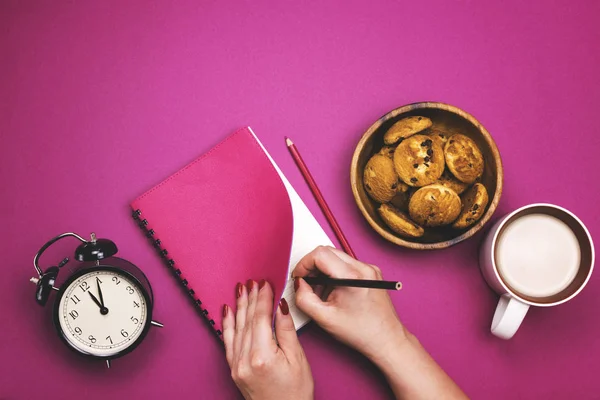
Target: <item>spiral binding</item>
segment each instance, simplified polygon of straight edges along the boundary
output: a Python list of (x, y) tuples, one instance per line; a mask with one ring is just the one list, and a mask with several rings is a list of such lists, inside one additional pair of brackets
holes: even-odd
[[(171, 258), (166, 256), (170, 253), (163, 247), (161, 247), (162, 242), (159, 238), (155, 238), (155, 230), (147, 228), (149, 222), (145, 219), (141, 219), (140, 217), (142, 213), (138, 208), (132, 212), (132, 217), (138, 224), (140, 228), (146, 231), (146, 235), (152, 243), (153, 247), (155, 247), (158, 253), (170, 270), (174, 273), (194, 302), (194, 304), (207, 321), (214, 327), (215, 321), (209, 317), (209, 313), (208, 310), (202, 307), (202, 302), (195, 297), (195, 292), (189, 285), (188, 280), (181, 277), (182, 273), (180, 269), (175, 268), (176, 262)], [(222, 339), (222, 332), (219, 330), (215, 330), (216, 334)]]

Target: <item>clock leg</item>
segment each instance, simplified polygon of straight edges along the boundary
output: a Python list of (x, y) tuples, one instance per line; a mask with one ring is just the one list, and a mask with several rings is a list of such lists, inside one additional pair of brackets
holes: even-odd
[(161, 323), (153, 320), (151, 321), (151, 325), (162, 328), (163, 327), (165, 326)]
[(111, 365), (110, 361), (108, 358), (106, 361), (107, 368), (110, 369)]

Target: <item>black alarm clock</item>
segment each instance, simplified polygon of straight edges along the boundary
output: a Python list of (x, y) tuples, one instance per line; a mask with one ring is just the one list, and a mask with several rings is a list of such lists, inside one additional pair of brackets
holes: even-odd
[[(71, 349), (84, 356), (106, 361), (106, 365), (110, 368), (110, 360), (120, 357), (132, 351), (142, 342), (151, 326), (162, 327), (161, 323), (152, 320), (153, 304), (154, 300), (151, 286), (147, 278), (141, 270), (129, 261), (116, 257), (117, 247), (114, 242), (107, 239), (97, 239), (93, 232), (89, 241), (74, 233), (68, 232), (55, 237), (44, 244), (34, 257), (34, 266), (39, 276), (30, 280), (36, 284), (36, 302), (42, 306), (46, 304), (52, 291), (58, 291), (54, 304), (53, 311), (54, 325), (62, 341)], [(56, 266), (52, 266), (44, 271), (38, 265), (42, 253), (55, 242), (66, 237), (73, 237), (82, 242), (75, 250), (75, 257), (79, 265), (60, 287), (54, 287), (60, 269), (69, 261), (67, 257)]]

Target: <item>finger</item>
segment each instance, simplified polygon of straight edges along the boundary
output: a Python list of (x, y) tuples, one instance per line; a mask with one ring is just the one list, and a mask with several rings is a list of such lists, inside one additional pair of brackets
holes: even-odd
[(235, 317), (233, 312), (226, 303), (223, 307), (223, 316), (222, 323), (223, 335), (223, 339), (225, 347), (226, 354), (226, 358), (230, 368), (232, 367), (234, 347), (235, 327)]
[(233, 357), (234, 360), (239, 360), (239, 356), (241, 349), (243, 334), (246, 322), (246, 318), (248, 303), (248, 297), (246, 287), (239, 282), (236, 287), (237, 304), (236, 311), (236, 317), (234, 334), (235, 334), (234, 340)]
[(333, 247), (329, 247), (330, 250), (339, 257), (341, 260), (350, 264), (357, 263), (361, 263), (361, 262), (352, 257), (345, 252), (339, 249)]
[(282, 298), (280, 303), (277, 308), (275, 319), (275, 332), (279, 346), (288, 359), (299, 354), (302, 350), (301, 346), (298, 339), (297, 332), (295, 328), (293, 320), (289, 312), (289, 306), (284, 298)]
[(383, 279), (383, 277), (381, 269), (374, 265), (369, 264), (371, 265), (368, 266), (372, 268), (372, 269), (376, 279), (381, 280)]
[(301, 278), (296, 278), (295, 282), (296, 294), (296, 306), (316, 322), (320, 324), (328, 319), (331, 311), (329, 306), (319, 298), (319, 297), (307, 283)]
[(252, 349), (268, 350), (274, 353), (276, 350), (276, 344), (273, 338), (272, 322), (273, 310), (273, 293), (270, 286), (266, 281), (262, 280), (259, 285), (257, 295), (256, 306), (252, 323)]
[(255, 313), (257, 298), (257, 284), (252, 280), (248, 280), (247, 284), (248, 296), (248, 305), (246, 313), (246, 325), (242, 334), (242, 338), (240, 352), (240, 359), (246, 359), (249, 355), (251, 347), (252, 341), (253, 332), (252, 327)]
[[(343, 261), (350, 265), (353, 268), (361, 272), (361, 277), (370, 278), (377, 278), (381, 279), (381, 271), (376, 266), (359, 261), (355, 259), (346, 253), (336, 248), (331, 247), (330, 250)], [(379, 272), (379, 274), (376, 273)]]
[(319, 271), (333, 278), (359, 278), (356, 275), (356, 270), (348, 263), (344, 261), (335, 253), (331, 247), (320, 246), (302, 258), (296, 266), (293, 272), (293, 277), (301, 277), (309, 275), (312, 272)]

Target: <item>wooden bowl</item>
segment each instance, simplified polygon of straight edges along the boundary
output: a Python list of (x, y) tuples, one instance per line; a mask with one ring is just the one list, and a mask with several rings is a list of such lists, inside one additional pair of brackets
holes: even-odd
[[(422, 250), (447, 248), (472, 236), (477, 232), (489, 221), (497, 206), (501, 197), (503, 181), (503, 172), (500, 154), (494, 141), (486, 129), (472, 116), (459, 108), (446, 104), (434, 102), (421, 102), (400, 107), (388, 113), (375, 122), (363, 135), (357, 146), (352, 159), (351, 168), (351, 186), (355, 200), (360, 210), (372, 228), (383, 237), (389, 241), (403, 247)], [(459, 133), (463, 134), (474, 140), (481, 150), (485, 161), (485, 167), (481, 182), (487, 189), (490, 201), (483, 216), (475, 225), (463, 230), (457, 230), (450, 227), (426, 228), (424, 236), (420, 238), (404, 238), (392, 231), (381, 219), (377, 211), (379, 204), (370, 198), (363, 187), (363, 173), (365, 165), (372, 155), (378, 152), (383, 145), (383, 135), (397, 120), (414, 115), (429, 117), (433, 123), (433, 128), (437, 128), (450, 134)]]

